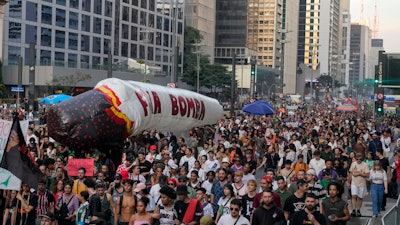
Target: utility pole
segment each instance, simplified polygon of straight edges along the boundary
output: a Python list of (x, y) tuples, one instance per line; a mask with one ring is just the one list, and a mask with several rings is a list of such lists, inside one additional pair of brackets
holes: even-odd
[(107, 78), (112, 78), (113, 74), (112, 76), (112, 64), (113, 59), (111, 51), (111, 46), (109, 46), (108, 57), (108, 63), (107, 74)]
[(36, 53), (35, 46), (32, 42), (29, 46), (29, 108), (34, 110), (35, 111), (37, 110), (35, 106), (35, 97), (36, 99), (35, 92), (35, 69)]
[(234, 112), (235, 94), (235, 86), (236, 68), (236, 53), (234, 53), (232, 61), (232, 69), (231, 86), (231, 106), (230, 111), (231, 117), (234, 117)]
[(20, 89), (22, 85), (22, 81), (23, 65), (23, 60), (22, 56), (20, 56), (18, 62), (18, 86), (17, 95), (16, 104), (18, 108), (20, 104)]

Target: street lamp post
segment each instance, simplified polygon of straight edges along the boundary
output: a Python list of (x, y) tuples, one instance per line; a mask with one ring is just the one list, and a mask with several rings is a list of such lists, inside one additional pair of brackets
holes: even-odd
[(196, 86), (196, 90), (198, 94), (200, 91), (200, 59), (201, 53), (204, 53), (199, 49), (203, 46), (205, 46), (205, 44), (201, 43), (196, 43), (198, 44), (194, 44), (192, 45), (196, 47), (196, 51), (192, 53), (197, 54), (197, 71)]

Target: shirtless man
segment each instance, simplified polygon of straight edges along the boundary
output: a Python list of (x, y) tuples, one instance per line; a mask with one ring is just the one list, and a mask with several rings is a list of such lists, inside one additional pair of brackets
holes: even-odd
[[(124, 190), (124, 194), (117, 200), (115, 205), (114, 222), (115, 225), (128, 225), (131, 215), (135, 213), (137, 199), (133, 192), (133, 184), (134, 184), (133, 180), (129, 179), (126, 179), (123, 184)], [(118, 222), (119, 219), (119, 224)]]

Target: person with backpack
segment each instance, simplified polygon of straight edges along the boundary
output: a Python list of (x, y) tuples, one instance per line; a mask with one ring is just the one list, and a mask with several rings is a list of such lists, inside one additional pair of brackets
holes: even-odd
[(67, 182), (64, 186), (64, 193), (60, 196), (58, 200), (58, 204), (55, 206), (56, 212), (56, 219), (58, 220), (58, 224), (69, 225), (74, 225), (75, 223), (76, 211), (78, 210), (79, 204), (79, 200), (77, 196), (72, 193), (72, 189), (73, 185), (71, 182)]
[(178, 185), (176, 193), (179, 199), (174, 203), (174, 208), (177, 214), (177, 218), (180, 224), (186, 225), (187, 224), (199, 224), (201, 218), (203, 214), (203, 211), (202, 206), (199, 200), (197, 199), (190, 199), (188, 196), (189, 193), (186, 185)]

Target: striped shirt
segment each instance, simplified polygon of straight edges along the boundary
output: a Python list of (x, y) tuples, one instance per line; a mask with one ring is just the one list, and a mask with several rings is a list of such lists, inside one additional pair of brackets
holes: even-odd
[(37, 212), (37, 216), (39, 219), (40, 215), (47, 213), (51, 203), (54, 205), (55, 203), (55, 199), (52, 193), (51, 193), (47, 190), (42, 194), (38, 192), (37, 194), (38, 198), (36, 212)]

